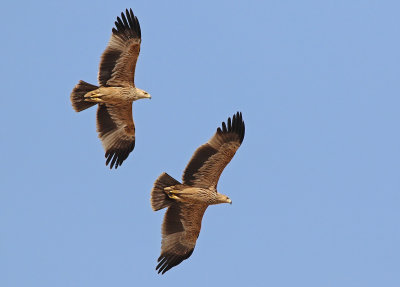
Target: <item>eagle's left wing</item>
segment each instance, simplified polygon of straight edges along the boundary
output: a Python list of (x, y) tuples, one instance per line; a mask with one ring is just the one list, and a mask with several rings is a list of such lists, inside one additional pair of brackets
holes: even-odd
[(222, 124), (222, 129), (218, 127), (217, 131), (209, 141), (198, 148), (193, 155), (184, 172), (182, 179), (184, 184), (190, 185), (196, 187), (208, 188), (217, 186), (219, 178), (226, 165), (230, 162), (243, 140), (245, 132), (245, 127), (241, 113), (237, 112), (232, 119), (228, 117), (227, 126), (224, 121)]
[(141, 31), (138, 19), (131, 10), (126, 10), (126, 16), (121, 12), (121, 18), (117, 17), (117, 21), (115, 23), (116, 28), (112, 28), (112, 35), (107, 47), (101, 57), (98, 78), (99, 86), (114, 86), (123, 87), (134, 86), (134, 79), (136, 63), (140, 52), (141, 36)]

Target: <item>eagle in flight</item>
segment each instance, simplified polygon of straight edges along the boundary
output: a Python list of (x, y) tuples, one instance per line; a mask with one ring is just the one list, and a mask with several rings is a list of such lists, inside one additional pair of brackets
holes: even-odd
[(136, 88), (134, 82), (135, 69), (140, 50), (141, 38), (141, 31), (138, 19), (133, 13), (131, 8), (128, 12), (127, 8), (125, 14), (121, 12), (121, 18), (117, 17), (108, 46), (102, 54), (99, 68), (98, 79), (99, 87), (80, 80), (76, 86), (75, 86), (70, 96), (73, 108), (77, 112), (82, 111), (94, 105), (98, 104), (97, 115), (97, 131), (105, 150), (106, 165), (110, 164), (110, 169), (119, 167), (135, 147), (135, 127), (132, 114), (132, 104), (135, 100), (152, 97), (146, 91)]
[(232, 203), (228, 196), (222, 194), (217, 191), (218, 180), (223, 170), (231, 160), (243, 141), (245, 133), (245, 125), (242, 119), (242, 114), (238, 112), (232, 118), (228, 118), (227, 124), (222, 123), (222, 128), (218, 128), (213, 137), (195, 151), (183, 174), (181, 183), (166, 173), (162, 173), (155, 182), (151, 194), (151, 204), (154, 211), (167, 208), (162, 226), (162, 241), (161, 252), (156, 269), (163, 274), (170, 269), (191, 256), (201, 229), (201, 222), (205, 211), (209, 205), (224, 203)]

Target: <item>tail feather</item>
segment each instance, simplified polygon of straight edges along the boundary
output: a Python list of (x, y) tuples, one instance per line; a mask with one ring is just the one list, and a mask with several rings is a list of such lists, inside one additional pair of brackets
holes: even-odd
[(165, 172), (160, 175), (156, 181), (155, 180), (154, 186), (151, 192), (151, 201), (152, 209), (155, 211), (162, 209), (171, 205), (174, 201), (168, 197), (166, 193), (164, 192), (164, 188), (167, 187), (176, 185), (181, 183), (172, 177), (165, 173)]
[(76, 112), (79, 112), (84, 110), (96, 104), (97, 103), (89, 102), (85, 101), (84, 98), (85, 94), (98, 88), (97, 86), (88, 83), (81, 80), (74, 88), (70, 96), (71, 102), (73, 107)]

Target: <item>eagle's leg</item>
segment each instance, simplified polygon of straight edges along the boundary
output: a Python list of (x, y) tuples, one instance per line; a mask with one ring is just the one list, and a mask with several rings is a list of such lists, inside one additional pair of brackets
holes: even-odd
[(97, 90), (87, 93), (84, 97), (86, 102), (87, 101), (88, 102), (102, 103), (106, 102), (101, 98), (105, 95), (99, 93), (98, 90)]
[(171, 199), (178, 200), (178, 196), (172, 194), (168, 194), (168, 197)]
[(177, 190), (173, 190), (174, 186), (172, 186), (164, 188), (165, 192), (166, 192), (169, 198), (174, 199), (178, 199), (178, 197), (179, 191)]

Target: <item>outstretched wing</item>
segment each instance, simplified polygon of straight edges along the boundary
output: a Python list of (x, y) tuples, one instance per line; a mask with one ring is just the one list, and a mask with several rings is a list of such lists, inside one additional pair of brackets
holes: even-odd
[(98, 77), (99, 86), (117, 86), (121, 87), (134, 86), (134, 79), (136, 63), (140, 51), (141, 35), (141, 31), (138, 19), (133, 13), (131, 8), (128, 12), (127, 8), (125, 14), (121, 12), (121, 18), (117, 16), (117, 20), (115, 23), (116, 28), (112, 28), (112, 35), (107, 47), (103, 53), (101, 58)]
[(222, 129), (219, 127), (213, 137), (205, 144), (204, 144), (197, 149), (192, 157), (183, 174), (183, 184), (199, 187), (208, 188), (217, 186), (219, 178), (226, 165), (230, 162), (243, 140), (245, 133), (245, 127), (241, 113), (237, 112), (232, 119), (228, 117), (227, 126), (224, 121), (222, 124)]
[(116, 169), (119, 165), (120, 166), (134, 148), (135, 144), (135, 128), (132, 115), (132, 103), (122, 103), (120, 104), (99, 104), (97, 112), (97, 131), (102, 142), (104, 149), (105, 149), (106, 165), (110, 164), (110, 170), (114, 165)]
[(163, 274), (173, 267), (179, 264), (184, 260), (190, 257), (193, 252), (198, 237), (200, 232), (202, 218), (207, 207), (205, 204), (192, 204), (176, 203), (169, 207), (165, 215), (162, 227), (162, 243), (161, 252), (156, 269)]

